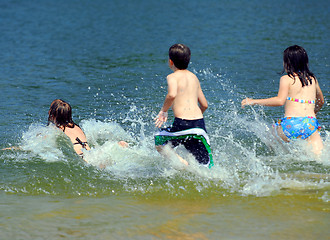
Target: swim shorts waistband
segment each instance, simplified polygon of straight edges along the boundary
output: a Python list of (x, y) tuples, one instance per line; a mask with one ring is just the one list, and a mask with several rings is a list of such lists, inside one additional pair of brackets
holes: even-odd
[(200, 128), (191, 128), (193, 129), (188, 129), (180, 131), (171, 132), (167, 129), (163, 129), (159, 131), (159, 132), (155, 134), (155, 145), (157, 146), (161, 145), (165, 145), (170, 142), (173, 148), (181, 144), (191, 153), (193, 154), (196, 159), (199, 163), (209, 167), (210, 169), (214, 165), (210, 145), (210, 141), (208, 136), (204, 129)]
[(199, 119), (190, 120), (178, 118), (176, 117), (173, 122), (172, 126), (166, 130), (172, 132), (173, 132), (185, 130), (195, 128), (200, 128), (207, 132), (206, 130), (205, 123), (203, 118)]
[[(203, 136), (208, 144), (210, 144), (210, 142), (209, 138), (207, 134), (203, 129), (199, 128), (192, 128), (194, 129), (181, 130), (183, 131), (170, 132), (165, 129), (160, 130), (159, 132), (154, 135), (156, 136), (177, 137), (191, 135), (196, 135)], [(159, 142), (158, 144), (155, 145), (159, 145)]]

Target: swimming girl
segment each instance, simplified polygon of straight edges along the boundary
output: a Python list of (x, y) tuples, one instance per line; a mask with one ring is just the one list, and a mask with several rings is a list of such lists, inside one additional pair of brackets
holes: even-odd
[[(51, 104), (49, 111), (48, 124), (53, 123), (57, 127), (63, 131), (70, 139), (73, 144), (74, 149), (77, 154), (83, 157), (83, 149), (90, 150), (90, 148), (87, 142), (86, 136), (82, 130), (77, 124), (73, 122), (72, 117), (72, 109), (70, 104), (60, 99), (55, 99)], [(124, 141), (119, 141), (118, 144), (122, 147), (128, 147), (128, 143)]]
[(320, 126), (316, 118), (316, 114), (321, 108), (324, 103), (324, 98), (317, 80), (313, 73), (309, 70), (308, 63), (308, 56), (304, 48), (296, 45), (287, 48), (283, 53), (284, 71), (288, 74), (281, 77), (278, 95), (275, 97), (264, 99), (255, 99), (247, 98), (241, 101), (242, 108), (247, 105), (281, 106), (285, 104), (285, 112), (284, 117), (277, 122), (275, 128), (277, 133), (284, 141), (288, 142), (292, 139), (307, 139), (308, 143), (311, 144), (314, 153), (320, 154), (323, 147), (322, 140), (318, 131), (317, 131)]
[(82, 130), (77, 124), (73, 122), (72, 117), (72, 109), (70, 104), (60, 99), (56, 99), (51, 103), (49, 111), (48, 124), (53, 123), (57, 127), (63, 131), (70, 139), (73, 144), (74, 149), (77, 154), (83, 157), (83, 153), (82, 149), (91, 150), (87, 142), (86, 136)]

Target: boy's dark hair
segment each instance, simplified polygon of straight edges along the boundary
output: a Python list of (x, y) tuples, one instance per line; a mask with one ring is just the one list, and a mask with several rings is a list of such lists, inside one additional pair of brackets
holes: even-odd
[(307, 53), (304, 48), (301, 47), (297, 45), (294, 45), (289, 47), (283, 52), (284, 71), (287, 72), (288, 76), (294, 79), (294, 74), (297, 74), (300, 80), (303, 87), (313, 83), (312, 82), (313, 78), (316, 81), (314, 74), (309, 70), (308, 63), (308, 57)]
[(169, 49), (169, 57), (173, 62), (176, 68), (183, 70), (183, 69), (187, 69), (190, 59), (191, 53), (189, 47), (188, 47), (183, 44), (173, 44)]

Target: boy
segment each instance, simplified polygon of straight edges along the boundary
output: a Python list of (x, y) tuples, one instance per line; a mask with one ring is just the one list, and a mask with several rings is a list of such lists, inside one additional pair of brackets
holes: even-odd
[[(155, 142), (156, 148), (160, 153), (164, 154), (163, 147), (170, 142), (173, 148), (181, 144), (191, 153), (195, 156), (196, 160), (201, 164), (211, 167), (213, 164), (211, 151), (203, 117), (204, 111), (208, 108), (208, 104), (202, 90), (198, 79), (195, 74), (186, 69), (190, 61), (190, 49), (186, 46), (182, 44), (175, 44), (169, 48), (169, 59), (168, 63), (170, 68), (174, 73), (167, 76), (168, 91), (162, 108), (155, 120), (156, 127), (160, 128), (167, 120), (167, 111), (171, 106), (175, 117), (172, 127), (161, 129), (155, 136)], [(181, 162), (188, 165), (188, 162), (177, 155)]]

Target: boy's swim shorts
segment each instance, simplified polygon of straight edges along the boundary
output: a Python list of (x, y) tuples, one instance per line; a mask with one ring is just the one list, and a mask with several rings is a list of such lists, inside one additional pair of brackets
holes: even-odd
[(209, 139), (206, 130), (205, 126), (204, 119), (190, 120), (184, 120), (176, 117), (171, 127), (167, 128), (162, 128), (159, 132), (155, 134), (155, 145), (165, 145), (171, 143), (174, 148), (180, 144), (181, 144), (191, 153), (195, 156), (196, 159), (200, 164), (207, 165), (210, 167), (213, 166), (213, 162), (211, 150), (209, 143)]

